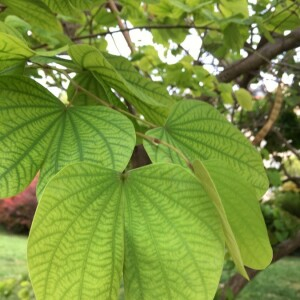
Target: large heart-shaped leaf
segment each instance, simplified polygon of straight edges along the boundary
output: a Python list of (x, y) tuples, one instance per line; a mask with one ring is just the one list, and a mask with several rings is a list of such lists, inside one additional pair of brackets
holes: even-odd
[(24, 77), (2, 76), (0, 80), (0, 186), (1, 199), (18, 193), (30, 183), (37, 172), (41, 167), (41, 177), (39, 181), (39, 192), (51, 176), (68, 163), (79, 161), (87, 161), (97, 163), (116, 170), (121, 171), (125, 168), (132, 153), (135, 142), (135, 132), (132, 124), (128, 119), (117, 112), (101, 106), (75, 107), (66, 107), (63, 103), (44, 88), (32, 80)]
[[(176, 104), (164, 126), (165, 127), (149, 130), (146, 134), (166, 142), (176, 147), (188, 157), (192, 161), (196, 159), (204, 160), (213, 159), (221, 160), (232, 166), (237, 173), (254, 186), (258, 198), (261, 197), (265, 192), (268, 187), (268, 180), (262, 162), (260, 155), (242, 133), (225, 119), (218, 111), (208, 104), (198, 101), (186, 100)], [(173, 162), (185, 165), (185, 163), (177, 153), (162, 144), (157, 146), (145, 141), (144, 145), (152, 161), (157, 162)]]
[(118, 93), (135, 106), (139, 113), (143, 114), (148, 120), (161, 125), (165, 120), (174, 101), (162, 87), (156, 83), (146, 79), (137, 72), (130, 63), (123, 58), (120, 58), (109, 55), (104, 56), (100, 51), (88, 45), (76, 45), (69, 48), (69, 53), (72, 58), (77, 64), (86, 69), (92, 71), (94, 76), (102, 85), (103, 81), (108, 86), (116, 90)]
[(208, 160), (203, 162), (197, 161), (193, 163), (195, 174), (199, 179), (202, 185), (214, 203), (220, 215), (225, 236), (227, 246), (240, 273), (247, 277), (247, 275), (243, 267), (245, 265), (253, 269), (263, 269), (270, 264), (272, 257), (272, 249), (269, 240), (264, 220), (259, 205), (255, 196), (255, 191), (252, 186), (243, 179), (233, 168), (219, 160)]
[(216, 291), (223, 263), (224, 247), (224, 237), (215, 207), (195, 177), (179, 165), (162, 164), (152, 165), (130, 171), (124, 174), (91, 164), (80, 163), (65, 167), (48, 183), (38, 207), (30, 235), (28, 249), (28, 259), (31, 279), (37, 299), (116, 299), (121, 277), (124, 257), (124, 279), (126, 298), (131, 299), (212, 299)]

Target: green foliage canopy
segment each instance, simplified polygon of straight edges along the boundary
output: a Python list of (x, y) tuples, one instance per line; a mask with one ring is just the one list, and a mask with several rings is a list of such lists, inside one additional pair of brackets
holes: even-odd
[[(270, 2), (271, 9), (264, 8), (270, 1), (205, 1), (201, 3), (193, 0), (159, 1), (48, 1), (2, 0), (0, 8), (0, 198), (11, 196), (23, 190), (39, 172), (38, 198), (39, 203), (29, 239), (28, 254), (30, 276), (37, 299), (117, 299), (122, 278), (124, 282), (126, 299), (213, 299), (217, 289), (223, 263), (225, 244), (239, 272), (247, 278), (244, 265), (258, 270), (265, 268), (272, 260), (272, 252), (259, 204), (260, 199), (268, 188), (268, 181), (260, 155), (250, 142), (228, 119), (229, 108), (233, 110), (230, 120), (235, 121), (234, 111), (255, 111), (253, 98), (239, 73), (231, 80), (233, 72), (226, 65), (243, 58), (241, 48), (250, 55), (258, 45), (253, 36), (260, 35), (268, 46), (287, 30), (294, 30), (298, 20), (284, 21), (286, 6)], [(154, 42), (160, 44), (168, 53), (181, 56), (173, 66), (163, 62), (152, 46), (133, 46), (128, 38), (124, 19), (136, 27), (151, 31)], [(105, 35), (110, 34), (109, 28), (118, 24), (131, 50), (130, 60), (107, 53)], [(201, 36), (202, 46), (197, 60), (181, 45), (192, 27)], [(205, 61), (200, 61), (205, 55), (214, 58), (225, 70), (216, 76), (205, 68)], [(42, 71), (49, 84), (64, 90), (60, 97), (56, 97), (35, 81)], [(293, 1), (287, 1), (287, 6), (293, 9)], [(155, 75), (161, 83), (150, 80)], [(250, 36), (253, 44), (246, 46)], [(225, 118), (215, 107), (225, 113)]]

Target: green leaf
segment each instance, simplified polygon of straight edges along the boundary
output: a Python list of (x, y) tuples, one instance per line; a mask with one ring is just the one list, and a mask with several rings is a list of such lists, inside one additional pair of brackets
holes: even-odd
[(222, 13), (225, 17), (229, 17), (233, 15), (240, 14), (247, 18), (249, 16), (248, 7), (248, 2), (245, 0), (220, 0), (220, 3), (219, 8)]
[[(83, 71), (85, 72), (80, 73), (75, 76), (74, 81), (80, 86), (84, 88), (95, 95), (101, 99), (106, 101), (111, 104), (120, 107), (125, 108), (125, 107), (117, 97), (111, 90), (109, 86), (107, 86), (103, 81), (102, 84), (94, 77), (92, 73), (88, 71)], [(67, 91), (69, 99), (72, 99), (72, 103), (75, 105), (99, 105), (99, 103), (96, 99), (89, 96), (82, 91), (78, 91), (74, 85), (70, 84)]]
[(65, 168), (55, 176), (47, 186), (39, 203), (30, 234), (28, 245), (28, 259), (30, 275), (34, 291), (37, 299), (49, 300), (58, 299), (117, 299), (122, 274), (124, 245), (123, 212), (122, 192), (118, 173), (112, 170), (104, 169), (86, 164), (79, 164)]
[(232, 95), (232, 85), (227, 83), (219, 83), (218, 85), (218, 89), (220, 92), (221, 98), (222, 98), (224, 103), (227, 104), (233, 104), (234, 102)]
[(196, 175), (214, 203), (220, 215), (226, 240), (227, 246), (239, 271), (242, 274), (247, 276), (243, 267), (245, 265), (253, 269), (264, 269), (269, 265), (272, 259), (272, 251), (263, 217), (260, 208), (259, 204), (256, 198), (254, 189), (232, 168), (223, 162), (216, 160), (208, 160), (203, 162), (195, 161), (193, 165)]
[(30, 49), (28, 47), (24, 41), (15, 36), (0, 32), (0, 50), (1, 48), (0, 54), (1, 52), (0, 59), (0, 71), (2, 71), (6, 69), (21, 65), (23, 66), (27, 58), (29, 58), (34, 55), (34, 52)]
[(41, 50), (35, 51), (36, 55), (40, 56), (44, 56), (49, 57), (55, 56), (62, 53), (67, 51), (69, 47), (68, 45), (62, 47), (55, 49), (54, 49), (50, 51)]
[(94, 76), (100, 83), (104, 83), (114, 89), (122, 96), (136, 107), (136, 109), (146, 117), (150, 121), (162, 124), (166, 118), (171, 107), (174, 103), (173, 99), (168, 94), (161, 86), (142, 77), (126, 59), (110, 55), (103, 56), (103, 54), (95, 48), (87, 45), (77, 45), (70, 47), (69, 54), (76, 63), (85, 69), (92, 71)]
[(217, 214), (213, 205), (195, 178), (179, 166), (173, 165), (152, 165), (143, 168), (130, 171), (125, 181), (124, 193), (126, 198), (125, 223), (125, 259), (124, 278), (126, 298), (133, 299), (212, 299), (217, 288), (224, 252), (223, 236)]
[(101, 3), (104, 3), (104, 1), (98, 0), (99, 1), (91, 0), (63, 0), (65, 1), (57, 0), (40, 0), (43, 2), (53, 11), (64, 15), (71, 16), (72, 16), (79, 13), (79, 10), (83, 10), (91, 8), (91, 7)]
[(253, 106), (253, 101), (252, 96), (246, 89), (242, 88), (238, 89), (240, 90), (235, 91), (235, 95), (238, 102), (241, 106), (243, 108), (246, 110), (252, 110)]
[(34, 290), (38, 299), (76, 299), (79, 292), (82, 299), (117, 299), (119, 285), (123, 267), (126, 298), (133, 299), (212, 299), (217, 289), (224, 259), (224, 239), (217, 212), (196, 178), (180, 166), (163, 164), (152, 165), (130, 171), (124, 174), (91, 164), (80, 163), (68, 166), (58, 173), (48, 184), (39, 203), (29, 239), (28, 252), (29, 269)]
[[(268, 180), (259, 154), (256, 150), (241, 132), (231, 124), (216, 110), (211, 106), (202, 102), (189, 100), (185, 100), (176, 104), (164, 126), (164, 127), (151, 130), (146, 133), (148, 135), (164, 141), (174, 146), (180, 150), (192, 161), (196, 159), (204, 160), (213, 159), (218, 159), (225, 162), (235, 169), (237, 173), (254, 186), (256, 191), (257, 197), (261, 197), (265, 192), (268, 187)], [(178, 163), (185, 166), (185, 162), (173, 151), (163, 145), (155, 146), (144, 140), (144, 145), (148, 154), (153, 162), (171, 162)]]
[(62, 28), (60, 24), (54, 15), (45, 4), (38, 0), (32, 0), (28, 1), (22, 0), (2, 0), (1, 2), (5, 5), (9, 7), (12, 12), (26, 21), (30, 23), (33, 27), (38, 28), (47, 32), (62, 32)]
[(2, 32), (8, 34), (8, 35), (17, 37), (17, 38), (22, 40), (25, 41), (21, 33), (16, 29), (8, 24), (1, 21), (0, 22), (0, 32)]
[(274, 168), (270, 168), (268, 169), (267, 170), (267, 175), (271, 185), (276, 187), (280, 187), (282, 183), (281, 179), (281, 175), (279, 170)]
[(85, 161), (92, 162), (121, 171), (125, 168), (131, 155), (135, 142), (135, 132), (132, 124), (128, 119), (117, 112), (102, 106), (76, 107), (67, 107), (44, 88), (32, 80), (24, 77), (2, 76), (0, 80), (0, 87), (1, 91), (0, 102), (0, 182), (1, 199), (16, 194), (25, 188), (32, 180), (41, 167), (41, 171), (38, 190), (39, 194), (47, 181), (60, 169), (68, 163), (79, 161)]
[(213, 202), (219, 214), (223, 229), (225, 237), (225, 241), (234, 262), (238, 270), (246, 279), (250, 279), (249, 278), (245, 269), (244, 266), (239, 247), (236, 240), (234, 233), (232, 230), (223, 205), (222, 200), (214, 183), (208, 171), (203, 163), (197, 160), (193, 164), (194, 172), (196, 176), (199, 180), (207, 194)]

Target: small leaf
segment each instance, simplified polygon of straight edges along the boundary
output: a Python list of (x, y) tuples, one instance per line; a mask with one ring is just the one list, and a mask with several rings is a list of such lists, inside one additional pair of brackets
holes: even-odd
[(74, 107), (67, 107), (49, 92), (34, 81), (24, 77), (0, 76), (0, 83), (1, 94), (0, 99), (0, 183), (1, 199), (16, 194), (25, 188), (32, 180), (41, 167), (41, 172), (38, 189), (39, 193), (50, 178), (61, 168), (69, 163), (83, 160), (95, 163), (121, 171), (126, 167), (135, 144), (135, 132), (132, 124), (128, 119), (117, 112), (102, 106)]
[(252, 96), (246, 89), (242, 88), (238, 89), (240, 90), (235, 91), (235, 95), (238, 102), (241, 106), (243, 108), (248, 111), (252, 110), (253, 106), (253, 101)]
[[(176, 104), (164, 126), (164, 127), (150, 130), (145, 134), (160, 139), (176, 147), (188, 157), (192, 161), (199, 158), (202, 161), (210, 159), (216, 159), (221, 160), (228, 164), (235, 169), (237, 173), (254, 186), (258, 198), (262, 196), (268, 187), (268, 180), (259, 154), (256, 150), (241, 132), (231, 124), (216, 110), (211, 106), (202, 102), (189, 100), (185, 100)], [(184, 166), (187, 164), (173, 151), (163, 145), (155, 146), (144, 140), (145, 149), (153, 162), (169, 162), (178, 163)]]

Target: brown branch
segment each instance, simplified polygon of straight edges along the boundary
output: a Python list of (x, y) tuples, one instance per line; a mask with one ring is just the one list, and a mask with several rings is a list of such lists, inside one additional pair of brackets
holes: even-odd
[(273, 106), (271, 110), (267, 121), (257, 134), (252, 142), (253, 145), (259, 145), (260, 143), (265, 137), (271, 129), (276, 121), (279, 115), (282, 106), (283, 100), (282, 88), (281, 84), (279, 84), (276, 92), (275, 99)]
[(127, 32), (135, 30), (140, 30), (144, 29), (149, 30), (156, 29), (154, 30), (167, 29), (192, 29), (192, 28), (196, 29), (220, 31), (220, 29), (211, 27), (204, 26), (186, 25), (180, 24), (176, 25), (164, 24), (161, 24), (157, 25), (150, 25), (138, 26), (131, 28), (125, 28), (113, 31), (109, 31), (101, 32), (90, 35), (80, 36), (73, 38), (72, 37), (72, 41), (87, 39), (95, 37), (105, 36), (109, 34), (112, 34), (122, 32)]
[(300, 177), (296, 176), (291, 176), (288, 172), (283, 163), (281, 166), (281, 169), (286, 177), (287, 177), (286, 179), (282, 181), (283, 183), (286, 182), (290, 181), (294, 182), (297, 186), (298, 187), (300, 187)]
[(229, 82), (239, 77), (239, 76), (256, 70), (263, 65), (267, 63), (281, 53), (295, 48), (300, 46), (300, 27), (292, 31), (289, 35), (280, 37), (275, 39), (273, 43), (269, 42), (264, 45), (256, 51), (251, 55), (246, 58), (241, 60), (226, 68), (216, 78), (221, 82)]
[(272, 131), (273, 132), (275, 133), (277, 137), (291, 152), (300, 160), (300, 154), (298, 150), (291, 145), (288, 141), (280, 132), (277, 128), (273, 128)]
[[(272, 262), (273, 263), (281, 259), (282, 258), (291, 254), (299, 248), (300, 248), (300, 231), (298, 231), (295, 236), (281, 243), (276, 247), (275, 246)], [(222, 291), (221, 299), (224, 300), (226, 299), (226, 295), (228, 290), (231, 290), (233, 295), (236, 296), (246, 285), (249, 281), (248, 281), (243, 277), (239, 274), (237, 274), (230, 278), (230, 279), (225, 285)], [(255, 270), (247, 268), (247, 272), (249, 276), (250, 279), (252, 279), (261, 271), (259, 270)]]
[[(119, 15), (119, 11), (114, 1), (113, 0), (109, 0), (108, 3), (109, 7), (116, 18), (120, 29), (122, 30), (122, 33), (131, 52), (132, 54), (135, 50), (134, 45), (130, 37), (129, 32), (126, 27)], [(92, 36), (91, 34), (90, 36)]]

